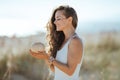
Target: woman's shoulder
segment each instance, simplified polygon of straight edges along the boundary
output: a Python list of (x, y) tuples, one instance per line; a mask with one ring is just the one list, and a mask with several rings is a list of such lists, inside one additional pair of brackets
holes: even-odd
[(82, 44), (82, 39), (78, 36), (73, 36), (71, 40), (70, 41), (69, 45), (77, 45)]
[(74, 34), (71, 40), (71, 41), (76, 42), (82, 42), (82, 38), (79, 38), (81, 37), (77, 35), (79, 34), (75, 34), (75, 36)]
[(70, 45), (79, 45), (84, 46), (85, 40), (84, 38), (80, 36), (76, 33), (77, 34), (73, 35), (70, 41)]

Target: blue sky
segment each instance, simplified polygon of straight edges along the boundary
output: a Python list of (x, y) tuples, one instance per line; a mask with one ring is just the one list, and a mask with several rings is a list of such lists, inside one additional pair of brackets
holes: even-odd
[[(41, 30), (45, 30), (45, 25), (49, 19), (52, 13), (53, 9), (60, 5), (69, 5), (73, 7), (74, 7), (77, 12), (79, 20), (79, 23), (82, 24), (89, 22), (89, 23), (92, 22), (120, 22), (120, 0), (0, 0), (0, 36), (2, 35), (11, 36), (15, 34), (19, 36), (23, 36), (32, 34), (36, 33), (36, 32)], [(86, 30), (85, 29), (93, 28), (92, 27), (87, 26), (89, 27), (84, 27), (78, 28), (82, 30), (82, 29)], [(94, 25), (93, 27), (94, 30)]]

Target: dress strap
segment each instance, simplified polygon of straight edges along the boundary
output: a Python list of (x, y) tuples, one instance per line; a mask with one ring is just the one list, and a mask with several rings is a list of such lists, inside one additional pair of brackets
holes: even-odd
[(70, 40), (76, 37), (77, 36), (79, 36), (75, 33), (71, 36)]

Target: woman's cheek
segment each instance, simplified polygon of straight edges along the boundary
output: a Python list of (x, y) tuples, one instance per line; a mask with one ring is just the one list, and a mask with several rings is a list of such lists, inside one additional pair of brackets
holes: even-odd
[(62, 31), (63, 29), (63, 27), (61, 26), (57, 26), (57, 31)]
[(61, 31), (60, 27), (58, 25), (57, 30), (57, 31)]

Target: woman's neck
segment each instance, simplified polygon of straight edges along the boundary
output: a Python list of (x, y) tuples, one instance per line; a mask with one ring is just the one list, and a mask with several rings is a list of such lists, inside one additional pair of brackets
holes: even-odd
[(72, 25), (72, 28), (69, 28), (63, 31), (65, 35), (65, 41), (69, 39), (75, 32), (75, 30)]

